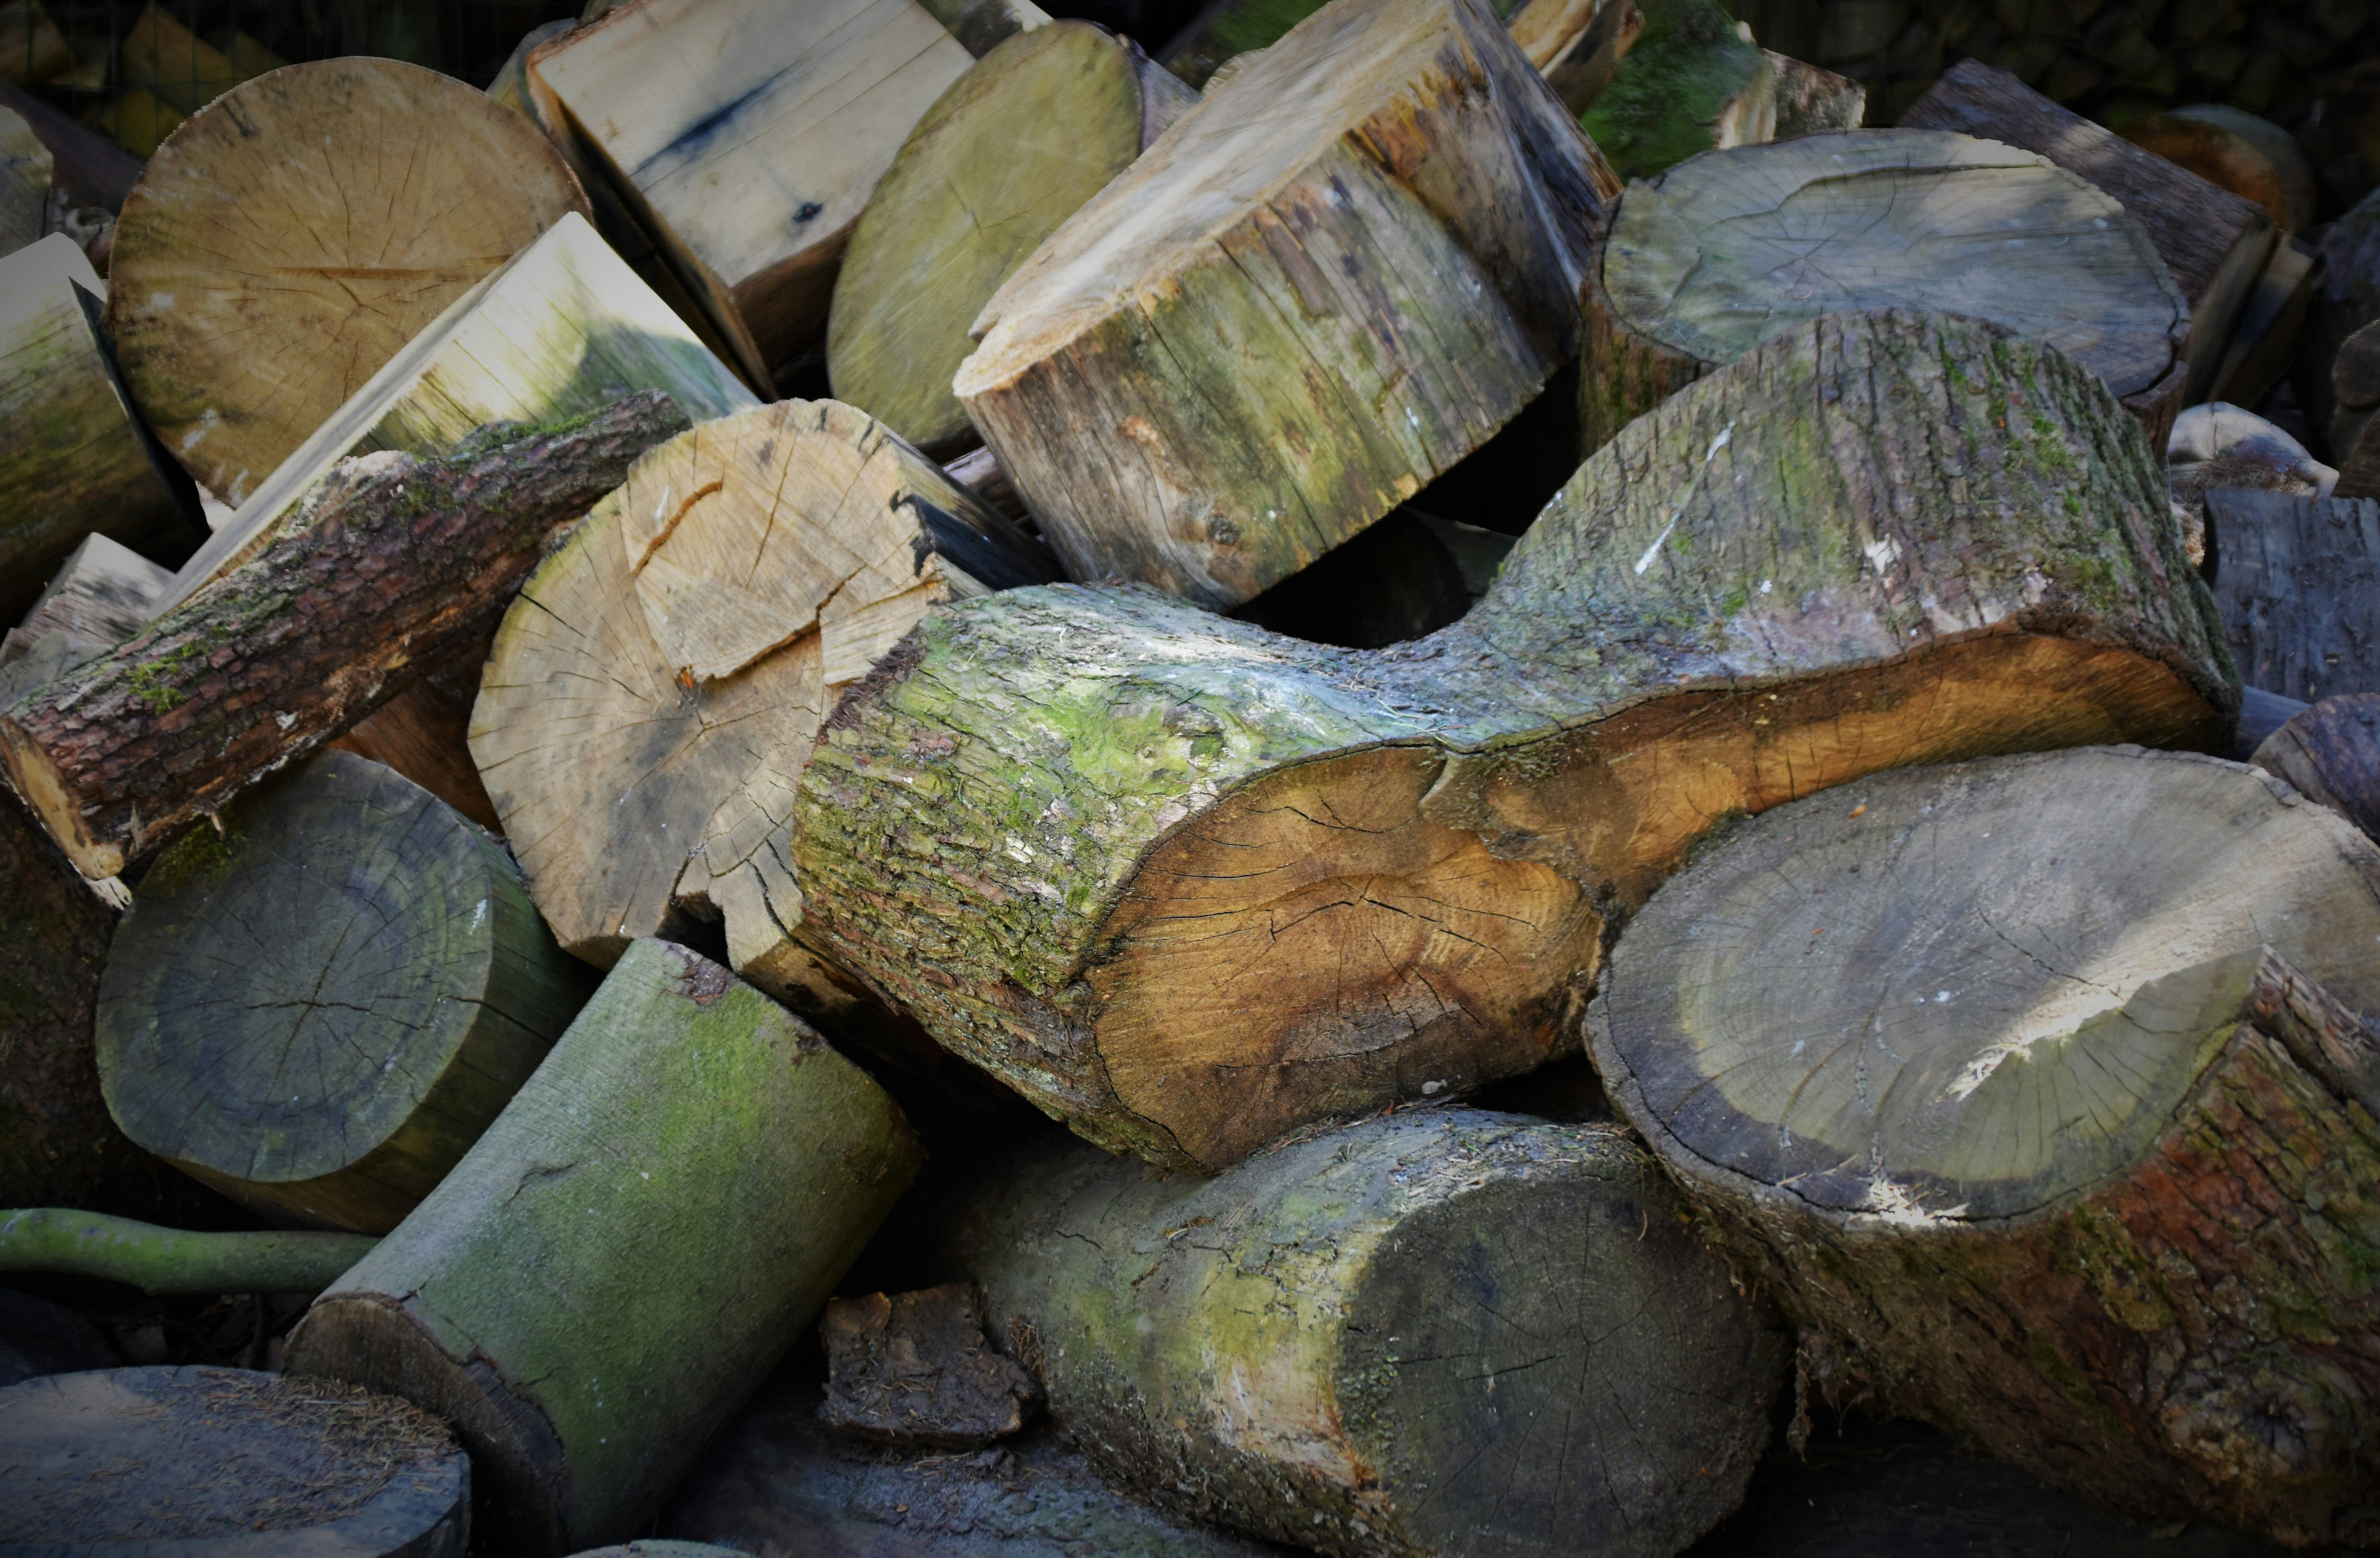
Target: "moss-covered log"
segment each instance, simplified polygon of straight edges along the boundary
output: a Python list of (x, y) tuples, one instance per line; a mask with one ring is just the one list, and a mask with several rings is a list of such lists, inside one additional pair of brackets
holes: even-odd
[(1635, 0), (1643, 25), (1608, 79), (1590, 95), (1567, 93), (1585, 128), (1623, 179), (1649, 178), (1697, 153), (1859, 126), (1864, 114), (1864, 91), (1852, 80), (1757, 46), (1718, 0)]
[(1014, 1337), (1044, 1378), (1053, 1413), (1108, 1473), (1163, 1506), (1285, 1543), (1339, 1555), (1671, 1554), (1733, 1508), (1763, 1446), (1789, 1344), (1692, 1229), (1653, 1163), (1612, 1126), (1560, 1126), (1470, 1110), (1402, 1114), (1287, 1147), (1211, 1181), (1156, 1178), (1078, 1143), (1046, 1148), (995, 1172), (945, 1211), (931, 1248), (983, 1284), (990, 1330)]
[(548, 1558), (642, 1530), (693, 1460), (811, 1321), (918, 1166), (918, 1148), (896, 1104), (801, 1021), (708, 960), (668, 943), (635, 944), (534, 1077), (435, 1192), (307, 1314), (287, 1345), (290, 1373), (331, 1376), (407, 1398), (454, 1423), (474, 1457), (475, 1523), (493, 1552)]
[(1247, 600), (1373, 522), (1483, 442), (1524, 407), (1575, 347), (1574, 302), (1596, 214), (1619, 188), (1593, 146), (1481, 0), (1337, 0), (1234, 70), (1044, 244), (994, 295), (972, 328), (983, 344), (960, 370), (953, 388), (1075, 578), (1137, 578), (1218, 609)]
[(2380, 850), (2346, 822), (2258, 772), (2210, 758), (2118, 749), (2046, 754), (1877, 776), (1755, 820), (1658, 893), (1619, 941), (1590, 1043), (1615, 1102), (1693, 1195), (1718, 1216), (1805, 1327), (1804, 1366), (1829, 1397), (1930, 1418), (2040, 1476), (2143, 1518), (2213, 1516), (2298, 1544), (2380, 1540), (2380, 1041), (2355, 1013), (2380, 1007)]
[(1584, 447), (1591, 453), (1654, 403), (1780, 330), (1840, 309), (1930, 308), (1981, 317), (2045, 340), (2101, 375), (2162, 449), (2181, 399), (2187, 310), (2144, 231), (2110, 198), (2039, 155), (1960, 135), (1904, 129), (1862, 131), (1702, 154), (1623, 194), (1582, 294), (1580, 404)]
[(2050, 349), (1975, 321), (1888, 314), (1831, 317), (1777, 336), (1637, 421), (1585, 465), (1506, 560), (1484, 601), (1431, 638), (1378, 651), (1336, 651), (1269, 635), (1141, 589), (1063, 587), (1010, 591), (938, 611), (838, 708), (800, 781), (789, 853), (816, 943), (960, 1053), (1106, 1146), (1214, 1169), (1289, 1127), (1529, 1069), (1572, 1043), (1571, 1006), (1594, 980), (1603, 941), (1711, 824), (1888, 765), (2090, 741), (2223, 741), (2239, 700), (2204, 590), (2181, 552), (2155, 456), (2099, 379)]
[(454, 457), (427, 461), (390, 453), (351, 463), (317, 490), (303, 517), (251, 560), (152, 622), (145, 634), (28, 695), (0, 716), (0, 747), (13, 785), (86, 876), (109, 878), (261, 778), (346, 729), (447, 654), (484, 634), (559, 527), (571, 524), (624, 479), (637, 456), (686, 426), (686, 415), (665, 396), (631, 396), (560, 430), (507, 430)]
[(152, 1295), (211, 1295), (249, 1293), (320, 1294), (372, 1248), (377, 1240), (364, 1235), (313, 1232), (192, 1232), (62, 1207), (0, 1211), (0, 1272), (59, 1273), (95, 1278), (135, 1287)]

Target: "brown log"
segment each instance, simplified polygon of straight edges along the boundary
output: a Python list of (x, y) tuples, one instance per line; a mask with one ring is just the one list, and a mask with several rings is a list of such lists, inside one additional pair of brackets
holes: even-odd
[(971, 1282), (900, 1294), (831, 1299), (819, 1325), (830, 1372), (821, 1418), (840, 1434), (869, 1443), (970, 1449), (1018, 1431), (1037, 1414), (1041, 1403), (1041, 1387), (1025, 1369), (992, 1347), (985, 1335), (982, 1296)]
[(2380, 693), (2350, 693), (2324, 699), (2295, 716), (2259, 744), (2249, 761), (2287, 780), (2303, 795), (2348, 819), (2367, 835), (2380, 839)]
[(450, 458), (423, 462), (393, 451), (344, 466), (311, 498), (303, 520), (249, 562), (154, 622), (143, 636), (58, 680), (0, 715), (0, 740), (11, 781), (88, 877), (110, 877), (264, 774), (342, 733), (447, 655), (489, 630), (552, 535), (620, 482), (638, 455), (687, 425), (684, 413), (665, 396), (650, 393), (624, 399), (561, 430), (491, 441)]
[(2314, 175), (2295, 140), (2277, 125), (2239, 108), (2204, 103), (2150, 116), (2125, 128), (2123, 138), (2263, 208), (2286, 236), (2296, 234), (2314, 223), (2318, 191)]
[(458, 651), (328, 745), (373, 760), (396, 771), (489, 831), (502, 836), (501, 822), (470, 755), (468, 739), (470, 716), (492, 640), (482, 638)]

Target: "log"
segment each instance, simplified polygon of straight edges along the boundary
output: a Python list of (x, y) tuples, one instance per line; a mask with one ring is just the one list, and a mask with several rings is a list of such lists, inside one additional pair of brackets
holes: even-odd
[(1595, 215), (1618, 189), (1595, 149), (1479, 0), (1338, 0), (1236, 69), (1077, 213), (995, 294), (972, 329), (982, 340), (953, 387), (1074, 578), (1137, 578), (1220, 610), (1249, 599), (1383, 516), (1516, 414), (1575, 347), (1573, 304)]
[[(2299, 402), (2317, 437), (2326, 438), (2339, 409), (2332, 377), (2336, 359), (2347, 339), (2380, 317), (2380, 189), (2329, 225), (2322, 236), (2320, 269), (2290, 379)], [(2324, 452), (2335, 463), (2350, 453), (2332, 444)]]
[(1510, 14), (1507, 28), (1572, 113), (1583, 113), (1609, 83), (1621, 60), (1644, 31), (1645, 17), (1630, 0), (1529, 0)]
[(529, 59), (530, 77), (551, 94), (572, 138), (642, 224), (755, 384), (770, 384), (774, 371), (821, 342), (840, 260), (861, 209), (917, 118), (973, 62), (966, 49), (913, 0), (805, 0), (789, 9), (781, 0), (639, 0), (540, 49)]
[(53, 155), (19, 114), (0, 105), (0, 258), (14, 252), (43, 237), (44, 221), (55, 166)]
[(991, 1329), (1019, 1338), (1048, 1387), (1051, 1411), (1110, 1477), (1174, 1512), (1330, 1554), (1674, 1553), (1734, 1507), (1768, 1434), (1767, 1406), (1781, 1381), (1790, 1343), (1696, 1235), (1653, 1164), (1613, 1126), (1559, 1126), (1465, 1109), (1393, 1115), (1286, 1148), (1213, 1180), (1160, 1179), (1079, 1143), (1052, 1145), (991, 1173), (942, 1217), (930, 1247), (981, 1283)]
[(2249, 761), (2285, 780), (2305, 797), (2346, 818), (2368, 836), (2380, 838), (2380, 693), (2350, 693), (2324, 699), (2292, 717), (2256, 747)]
[(83, 658), (103, 653), (137, 634), (174, 577), (172, 570), (152, 562), (105, 536), (95, 533), (87, 537), (68, 556), (20, 624), (0, 644), (0, 665), (13, 662), (50, 633), (62, 633), (74, 641)]
[(501, 821), (479, 774), (468, 748), (468, 728), (483, 667), (493, 634), (462, 649), (327, 745), (390, 767), (489, 832), (502, 837)]
[(967, 328), (1001, 284), (1070, 215), (1133, 162), (1196, 97), (1131, 43), (1088, 21), (1070, 20), (1015, 34), (964, 74), (916, 124), (854, 227), (826, 331), (826, 359), (835, 398), (862, 408), (931, 456), (947, 459), (978, 441), (951, 389), (952, 377), (973, 349)]
[(2121, 133), (2125, 140), (2260, 206), (2284, 236), (2294, 235), (2314, 225), (2320, 193), (2313, 172), (2293, 137), (2272, 122), (2242, 109), (2221, 104), (2199, 104), (2154, 115), (2132, 124)]
[(142, 173), (142, 164), (103, 138), (0, 77), (0, 104), (21, 116), (54, 154), (55, 185), (67, 192), (73, 206), (102, 208), (112, 214), (119, 210), (126, 195)]
[(2161, 448), (2180, 404), (2187, 310), (2147, 235), (2115, 201), (2041, 156), (1961, 135), (1900, 129), (1860, 131), (1700, 155), (1623, 194), (1583, 292), (1580, 410), (1584, 446), (1592, 453), (1655, 403), (1780, 330), (1835, 310), (1905, 307), (1973, 314), (2044, 339), (2103, 377)]
[(2288, 375), (2310, 310), (2320, 269), (2316, 250), (2301, 239), (2291, 237), (2277, 244), (2264, 274), (2240, 311), (2222, 363), (2209, 392), (2212, 399), (2240, 405), (2261, 404)]
[(0, 6), (0, 79), (20, 87), (47, 83), (73, 65), (72, 55), (65, 37), (39, 0), (6, 0)]
[(830, 1375), (820, 1419), (841, 1436), (881, 1446), (976, 1449), (1020, 1430), (1041, 1408), (1042, 1388), (1022, 1366), (991, 1347), (985, 1335), (981, 1295), (971, 1283), (955, 1283), (911, 1293), (829, 1299), (819, 1327)]
[(2217, 488), (2204, 498), (2220, 563), (2213, 592), (2233, 658), (2244, 684), (2308, 702), (2342, 693), (2380, 690), (2380, 500), (2301, 497), (2279, 492)]
[(51, 575), (86, 535), (95, 532), (176, 562), (200, 539), (196, 503), (186, 478), (147, 434), (128, 405), (96, 315), (107, 291), (81, 250), (64, 235), (53, 235), (0, 260), (0, 620), (16, 621), (34, 603)]
[(151, 91), (159, 101), (183, 116), (190, 115), (255, 73), (245, 71), (151, 0), (125, 32), (117, 46), (117, 79), (125, 86)]
[(2206, 496), (2216, 488), (2252, 488), (2306, 497), (2329, 497), (2339, 473), (2313, 459), (2301, 444), (2271, 422), (2226, 403), (2214, 403), (2190, 408), (2177, 419), (2166, 450), (2166, 474), (2173, 505), (2185, 522), (2185, 543), (2201, 571), (2215, 579), (2220, 565), (2219, 539), (2208, 520)]
[(136, 1143), (276, 1223), (381, 1234), (394, 1228), (445, 1175), (534, 1070), (585, 1002), (594, 980), (552, 942), (504, 846), (419, 786), (375, 761), (326, 751), (242, 795), (158, 858), (117, 931), (98, 1000), (94, 1042), (111, 1114)]
[(920, 5), (965, 47), (972, 57), (980, 60), (1001, 43), (1019, 32), (1047, 25), (1054, 18), (1031, 0), (919, 0)]
[[(1979, 322), (1890, 313), (1831, 317), (1777, 337), (1639, 420), (1587, 464), (1507, 557), (1487, 598), (1460, 623), (1416, 643), (1364, 653), (1287, 641), (1138, 588), (1067, 586), (1010, 591), (937, 611), (840, 706), (799, 781), (789, 855), (810, 942), (953, 1050), (1108, 1148), (1213, 1171), (1306, 1121), (1479, 1086), (1560, 1055), (1604, 940), (1710, 825), (1888, 764), (2088, 741), (2220, 741), (2238, 705), (2209, 603), (2181, 553), (2155, 462), (2135, 424), (2096, 378), (2049, 349)], [(2022, 401), (2025, 432), (2004, 434), (2000, 396)]]
[(706, 959), (667, 943), (642, 942), (629, 951), (528, 1084), (437, 1190), (299, 1321), (285, 1352), (291, 1374), (339, 1378), (410, 1399), (454, 1423), (474, 1460), (475, 1524), (492, 1550), (531, 1557), (625, 1538), (647, 1526), (675, 1482), (802, 1332), (917, 1171), (920, 1152), (896, 1105), (804, 1023)]
[(2277, 229), (2259, 207), (2061, 107), (2007, 73), (1970, 58), (1952, 67), (1900, 116), (1901, 127), (1953, 131), (2000, 141), (2042, 155), (2112, 196), (2148, 232), (2189, 309), (2187, 404), (2206, 398), (2239, 316), (2277, 238)]
[(1759, 47), (1717, 0), (1636, 0), (1645, 25), (1609, 81), (1580, 111), (1581, 123), (1622, 179), (1650, 178), (1700, 152), (1860, 126), (1864, 113), (1865, 90), (1851, 79)]
[[(536, 26), (522, 36), (486, 89), (490, 99), (546, 128), (539, 116), (529, 84), (527, 64), (528, 55), (547, 42), (573, 31), (579, 24), (577, 18), (564, 18)], [(568, 149), (557, 147), (568, 162)], [(574, 173), (580, 173), (577, 163), (572, 162)]]
[(559, 430), (539, 430), (431, 462), (392, 452), (347, 467), (260, 556), (154, 621), (138, 639), (76, 668), (0, 713), (0, 750), (10, 782), (86, 877), (112, 877), (258, 780), (345, 731), (442, 659), (486, 632), (552, 536), (623, 480), (636, 456), (686, 426), (685, 415), (663, 396), (634, 395)]
[(445, 1426), (398, 1400), (243, 1369), (182, 1367), (122, 1369), (38, 1378), (0, 1392), (0, 1542), (22, 1552), (101, 1551), (145, 1558), (178, 1552), (203, 1552), (227, 1558), (289, 1558), (332, 1552), (361, 1558), (462, 1558), (469, 1534), (470, 1466)]
[(745, 978), (820, 1016), (851, 1004), (853, 993), (791, 938), (802, 921), (801, 897), (783, 864), (783, 828), (794, 782), (839, 693), (860, 678), (934, 603), (1057, 577), (1036, 545), (872, 420), (837, 402), (786, 401), (705, 424), (651, 452), (536, 571), (498, 632), (471, 722), (471, 749), (542, 912), (567, 951), (606, 968), (635, 940), (722, 918), (733, 965)]
[(2259, 1529), (2289, 1545), (2371, 1542), (2380, 1532), (2380, 1289), (2373, 1282), (2380, 1047), (2357, 1016), (2380, 998), (2371, 950), (2380, 936), (2380, 851), (2344, 822), (2258, 772), (2210, 758), (2114, 748), (1882, 774), (1755, 819), (1658, 893), (1620, 941), (1588, 1041), (1616, 1104), (1804, 1326), (1803, 1367), (1827, 1399), (1925, 1418), (2051, 1481), (2143, 1519), (2206, 1517)]
[(0, 1271), (64, 1273), (129, 1285), (153, 1296), (248, 1293), (319, 1295), (372, 1248), (377, 1240), (362, 1235), (316, 1232), (188, 1232), (107, 1215), (53, 1207), (0, 1211)]
[(635, 391), (665, 392), (695, 421), (755, 405), (750, 392), (620, 260), (577, 213), (569, 213), (407, 344), (261, 481), (182, 569), (156, 609), (166, 611), (258, 554), (283, 521), (343, 459), (392, 450), (425, 459), (450, 456), (491, 422), (542, 427), (580, 417)]
[(115, 96), (91, 116), (89, 123), (127, 152), (145, 162), (153, 160), (159, 149), (185, 121), (187, 116), (144, 86)]
[(133, 400), (200, 482), (236, 505), (448, 306), (566, 214), (588, 207), (567, 167), (531, 126), (450, 78), (394, 60), (353, 57), (293, 66), (237, 87), (197, 112), (157, 152), (125, 203), (117, 229), (108, 323)]

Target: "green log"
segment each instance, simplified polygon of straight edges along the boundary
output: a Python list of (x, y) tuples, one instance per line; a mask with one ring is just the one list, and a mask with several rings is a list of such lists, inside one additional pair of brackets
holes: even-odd
[(1623, 179), (1649, 178), (1700, 152), (1768, 142), (1781, 134), (1802, 135), (1857, 127), (1864, 110), (1864, 91), (1852, 81), (1757, 46), (1717, 0), (1634, 0), (1645, 24), (1609, 79), (1587, 102), (1576, 103), (1582, 124)]
[(370, 1235), (312, 1232), (188, 1232), (103, 1214), (56, 1208), (0, 1211), (0, 1271), (53, 1272), (96, 1278), (134, 1286), (152, 1295), (210, 1295), (249, 1293), (320, 1294), (365, 1256), (379, 1242)]

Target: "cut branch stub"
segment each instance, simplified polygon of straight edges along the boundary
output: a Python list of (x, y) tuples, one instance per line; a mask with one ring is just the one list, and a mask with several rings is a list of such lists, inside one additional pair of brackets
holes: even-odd
[(471, 749), (538, 902), (566, 949), (607, 967), (633, 939), (668, 930), (681, 908), (724, 919), (736, 969), (780, 994), (815, 966), (787, 941), (803, 912), (783, 853), (794, 781), (835, 697), (873, 665), (933, 603), (1056, 577), (1039, 547), (878, 422), (839, 402), (788, 401), (705, 423), (652, 451), (537, 570), (498, 633), (472, 719)]
[(2368, 1544), (2380, 1536), (2380, 1209), (2369, 1193), (2380, 1168), (2380, 1044), (2351, 1010), (2380, 1007), (2380, 851), (2343, 821), (2255, 771), (2210, 758), (2119, 749), (2046, 754), (1878, 776), (1755, 820), (1658, 893), (1619, 941), (1590, 1042), (1614, 1101), (1694, 1197), (1712, 1210), (1822, 1345), (1809, 1351), (1827, 1393), (1933, 1419), (2057, 1482), (2144, 1518), (2198, 1515), (2263, 1528), (2288, 1543)]
[(2183, 390), (2187, 308), (2144, 230), (2115, 201), (2045, 158), (2001, 144), (1934, 130), (1861, 130), (1706, 153), (1628, 189), (1617, 205), (1609, 237), (1583, 291), (1581, 408), (1585, 447), (1592, 452), (1655, 402), (1781, 329), (1837, 310), (1912, 307), (1971, 314), (2044, 339), (2101, 375), (2162, 449)]
[(1483, 442), (1527, 403), (1575, 347), (1574, 300), (1597, 213), (1618, 188), (1593, 145), (1480, 0), (1338, 0), (1229, 73), (1142, 157), (1068, 220), (996, 293), (972, 328), (983, 345), (961, 368), (953, 388), (1076, 578), (1135, 577), (1219, 609), (1247, 600), (1379, 517)]
[(2183, 557), (2157, 466), (2135, 422), (2095, 376), (2046, 347), (1975, 321), (1900, 313), (1833, 316), (1778, 335), (1634, 423), (1584, 468), (1508, 557), (1489, 592), (1463, 621), (1417, 642), (1361, 653), (1286, 640), (1137, 588), (1019, 590), (937, 613), (840, 706), (801, 777), (791, 858), (805, 895), (806, 935), (939, 1039), (1105, 1146), (1210, 1169), (1233, 1162), (1285, 1128), (1529, 1069), (1565, 1047), (1570, 1004), (1593, 980), (1602, 941), (1718, 817), (1765, 808), (1889, 764), (2094, 741), (2205, 742), (2225, 736), (2239, 700), (2204, 588)]

